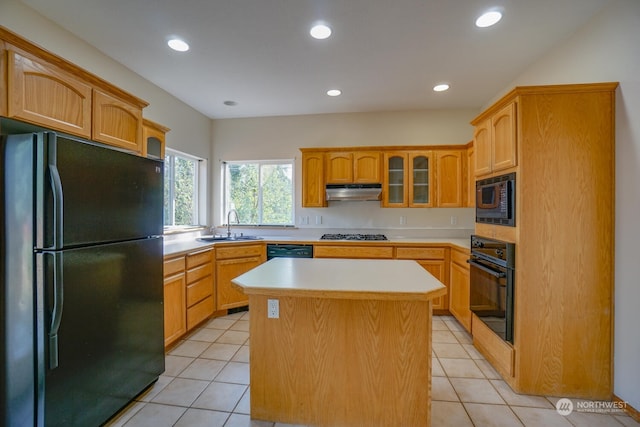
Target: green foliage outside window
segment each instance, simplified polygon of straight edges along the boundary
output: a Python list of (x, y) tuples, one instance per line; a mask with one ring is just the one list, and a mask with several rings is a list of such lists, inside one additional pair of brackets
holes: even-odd
[(231, 209), (236, 209), (241, 224), (250, 225), (293, 225), (293, 161), (275, 162), (261, 161), (263, 162), (232, 162), (226, 163), (225, 202), (226, 209), (225, 214)]
[(197, 193), (198, 161), (196, 160), (174, 154), (166, 154), (165, 159), (164, 184), (164, 226), (184, 226), (197, 225)]

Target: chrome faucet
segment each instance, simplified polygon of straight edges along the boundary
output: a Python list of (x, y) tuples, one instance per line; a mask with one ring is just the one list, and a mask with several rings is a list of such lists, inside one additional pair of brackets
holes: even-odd
[(240, 223), (237, 211), (234, 209), (230, 209), (227, 215), (227, 238), (231, 238), (231, 213), (235, 214), (236, 223), (240, 225)]

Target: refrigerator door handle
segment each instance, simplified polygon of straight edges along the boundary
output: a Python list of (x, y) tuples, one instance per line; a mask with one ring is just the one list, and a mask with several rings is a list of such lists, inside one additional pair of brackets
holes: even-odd
[[(55, 133), (49, 132), (36, 134), (37, 149), (36, 158), (36, 183), (36, 218), (35, 231), (36, 247), (43, 250), (56, 250), (64, 247), (63, 236), (64, 196), (62, 182), (57, 166), (57, 143)], [(52, 237), (48, 233), (48, 227), (53, 227)], [(49, 194), (49, 188), (52, 207), (48, 204)]]
[(53, 305), (51, 317), (51, 322), (48, 333), (49, 343), (49, 369), (53, 370), (58, 367), (58, 332), (61, 321), (64, 302), (63, 281), (63, 253), (58, 253), (53, 255), (54, 259), (53, 268)]
[(52, 211), (54, 228), (53, 241), (53, 247), (59, 249), (63, 247), (63, 214), (64, 216), (63, 201), (64, 197), (62, 183), (56, 164), (50, 164), (49, 168), (51, 180), (51, 184), (53, 195), (53, 213)]

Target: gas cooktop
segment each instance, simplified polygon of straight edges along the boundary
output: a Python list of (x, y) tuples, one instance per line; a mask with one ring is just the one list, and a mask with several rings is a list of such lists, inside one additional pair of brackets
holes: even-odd
[(382, 234), (323, 234), (320, 239), (323, 240), (346, 240), (379, 241), (388, 240), (386, 236)]

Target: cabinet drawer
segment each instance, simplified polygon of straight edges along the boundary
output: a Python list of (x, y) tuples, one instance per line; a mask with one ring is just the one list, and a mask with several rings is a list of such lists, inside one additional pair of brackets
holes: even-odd
[(192, 268), (212, 261), (212, 255), (213, 251), (210, 249), (194, 253), (191, 253), (186, 256), (186, 269), (192, 269)]
[(499, 373), (506, 377), (510, 377), (514, 375), (514, 371), (515, 349), (508, 343), (504, 341), (488, 327), (474, 314), (472, 316), (472, 327), (473, 343), (487, 359)]
[(191, 284), (187, 285), (187, 307), (190, 307), (196, 303), (213, 294), (213, 285), (211, 276), (207, 276)]
[(254, 245), (246, 246), (231, 246), (216, 248), (216, 260), (234, 258), (247, 257), (262, 256), (265, 251), (264, 245)]
[(208, 317), (212, 315), (214, 311), (214, 300), (212, 295), (202, 301), (187, 309), (187, 329), (190, 330)]
[(164, 278), (184, 271), (185, 267), (185, 256), (180, 256), (180, 257), (168, 259), (165, 259), (163, 265), (163, 270)]
[(211, 275), (213, 270), (212, 263), (208, 263), (198, 267), (188, 270), (186, 274), (186, 280), (187, 284), (193, 283), (207, 276)]
[(414, 247), (398, 247), (396, 251), (396, 258), (401, 259), (445, 259), (445, 248), (436, 248)]
[(451, 254), (451, 261), (454, 262), (459, 265), (468, 269), (469, 265), (468, 265), (467, 261), (469, 258), (469, 254), (468, 252), (464, 252), (454, 249), (452, 249)]
[(357, 246), (332, 246), (316, 245), (314, 248), (314, 257), (319, 258), (354, 258), (377, 259), (393, 259), (393, 247), (379, 247)]

